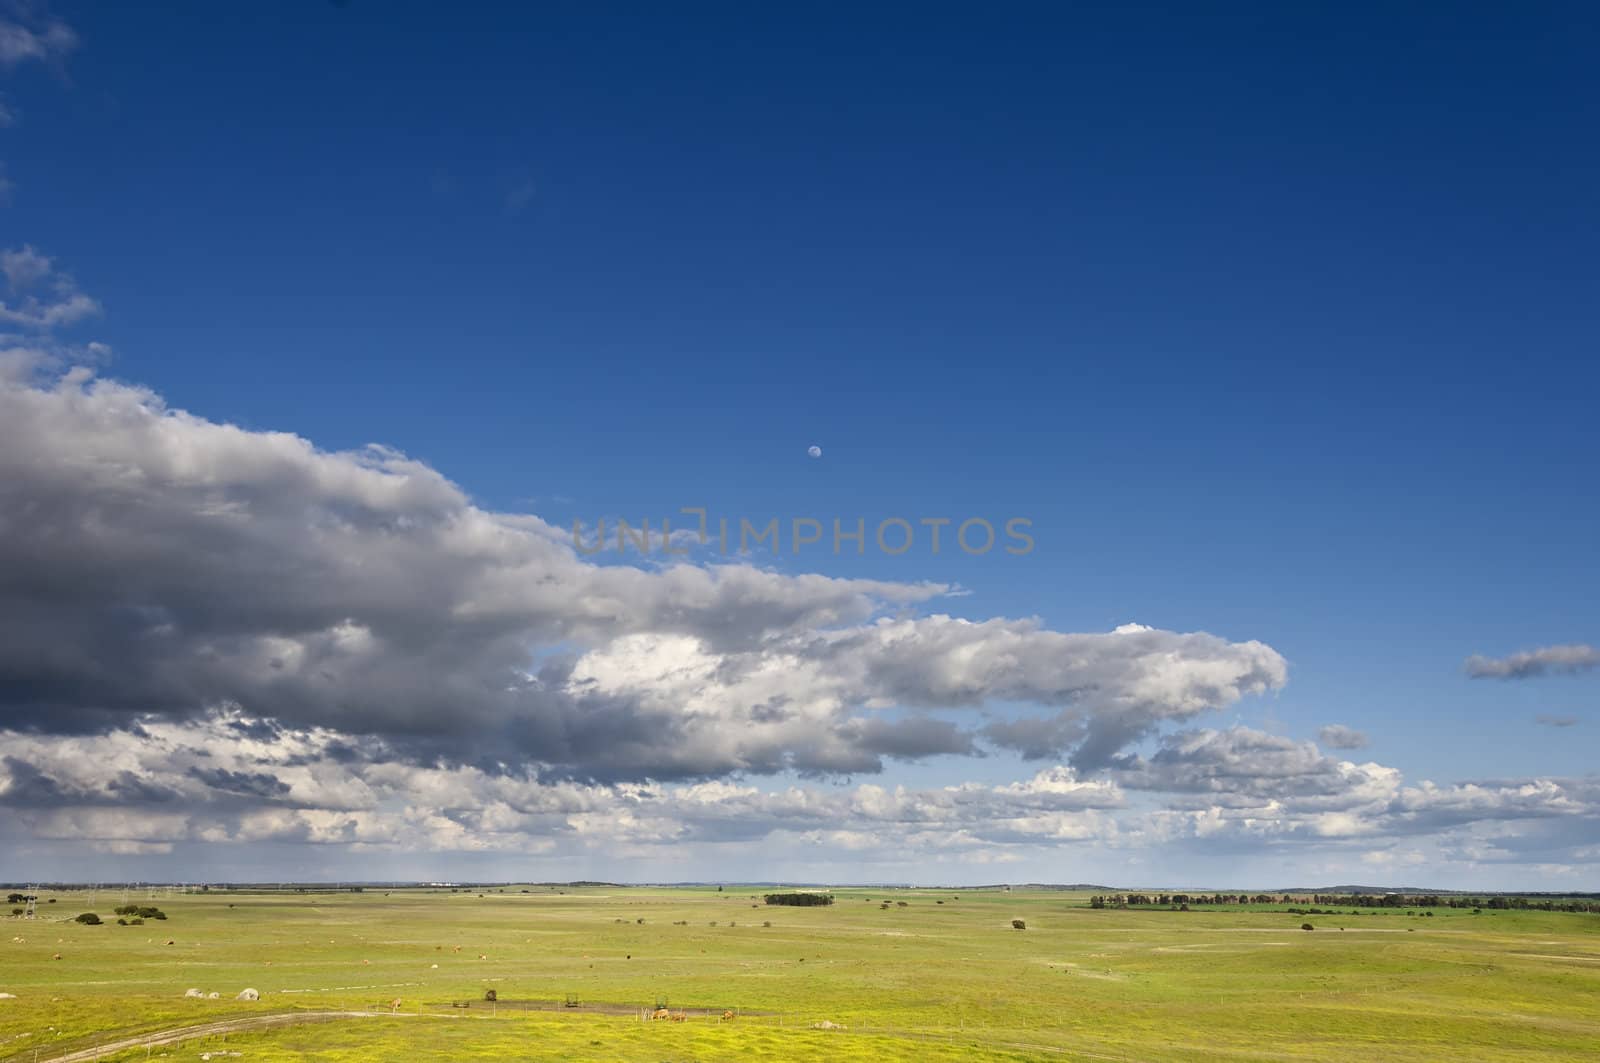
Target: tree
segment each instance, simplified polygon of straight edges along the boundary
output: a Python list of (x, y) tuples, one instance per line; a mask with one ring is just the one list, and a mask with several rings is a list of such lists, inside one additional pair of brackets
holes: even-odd
[(100, 925), (102, 921), (96, 913), (89, 912), (80, 914), (76, 917), (75, 921), (81, 924), (90, 925)]
[(801, 906), (826, 906), (834, 903), (834, 898), (831, 894), (821, 893), (780, 893), (766, 894), (764, 898), (766, 905)]

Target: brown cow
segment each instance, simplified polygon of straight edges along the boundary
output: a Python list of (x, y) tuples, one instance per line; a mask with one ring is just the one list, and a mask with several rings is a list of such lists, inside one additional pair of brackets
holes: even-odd
[(681, 1011), (672, 1014), (672, 1021), (681, 1023), (687, 1021), (688, 1016), (685, 1012)]
[(392, 1013), (397, 1013), (402, 1004), (402, 998), (394, 998), (390, 1003)]
[(722, 1014), (721, 1021), (726, 1022), (733, 1021), (735, 1017), (735, 1013), (731, 1010), (725, 1010)]

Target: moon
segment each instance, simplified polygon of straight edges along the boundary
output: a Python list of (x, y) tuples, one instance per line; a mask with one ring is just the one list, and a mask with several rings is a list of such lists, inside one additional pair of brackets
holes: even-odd
[(807, 450), (808, 455), (813, 459), (822, 457), (822, 448), (817, 445), (810, 445)]

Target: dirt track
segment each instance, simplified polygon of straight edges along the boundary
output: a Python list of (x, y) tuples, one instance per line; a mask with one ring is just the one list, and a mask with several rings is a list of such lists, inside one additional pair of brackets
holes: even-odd
[[(600, 1014), (616, 1016), (637, 1016), (641, 1011), (648, 1012), (653, 1008), (638, 1004), (598, 1003), (582, 1003), (569, 1007), (563, 1001), (545, 1000), (500, 999), (496, 1002), (476, 1000), (454, 1004), (431, 1004), (425, 1006), (434, 1011), (465, 1010), (480, 1012), (496, 1010), (512, 1012), (557, 1012), (571, 1014)], [(680, 1006), (668, 1004), (669, 1010), (697, 1018), (720, 1017), (726, 1008), (718, 1006)], [(776, 1013), (768, 1011), (736, 1009), (735, 1014), (746, 1016), (769, 1016)]]
[(116, 1040), (55, 1056), (38, 1056), (38, 1063), (85, 1063), (131, 1049), (169, 1045), (197, 1038), (299, 1024), (355, 1018), (399, 1019), (423, 1017), (413, 1013), (392, 1013), (385, 1011), (345, 1011), (292, 1012), (242, 1017), (170, 1029)]

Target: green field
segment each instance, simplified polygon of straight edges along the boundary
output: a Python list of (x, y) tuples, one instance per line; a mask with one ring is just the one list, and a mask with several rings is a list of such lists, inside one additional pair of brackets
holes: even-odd
[[(158, 905), (170, 918), (135, 927), (113, 925), (122, 891), (40, 893), (39, 919), (8, 918), (0, 951), (0, 1029), (0, 1059), (45, 1061), (138, 1035), (244, 1017), (322, 1012), (372, 1012), (124, 1049), (101, 1059), (236, 1058), (243, 1060), (858, 1060), (1600, 1060), (1600, 914), (1451, 910), (1301, 916), (1263, 906), (1196, 910), (1090, 909), (1087, 895), (1058, 892), (845, 889), (830, 908), (761, 906), (751, 890), (509, 887), (501, 891), (404, 890), (317, 894), (238, 892), (127, 894), (130, 902)], [(690, 1014), (683, 1022), (640, 1020), (659, 999)], [(107, 924), (82, 926), (71, 918), (91, 909)], [(257, 1003), (233, 999), (246, 986), (261, 991)], [(189, 988), (220, 994), (217, 1000), (185, 998)]]

